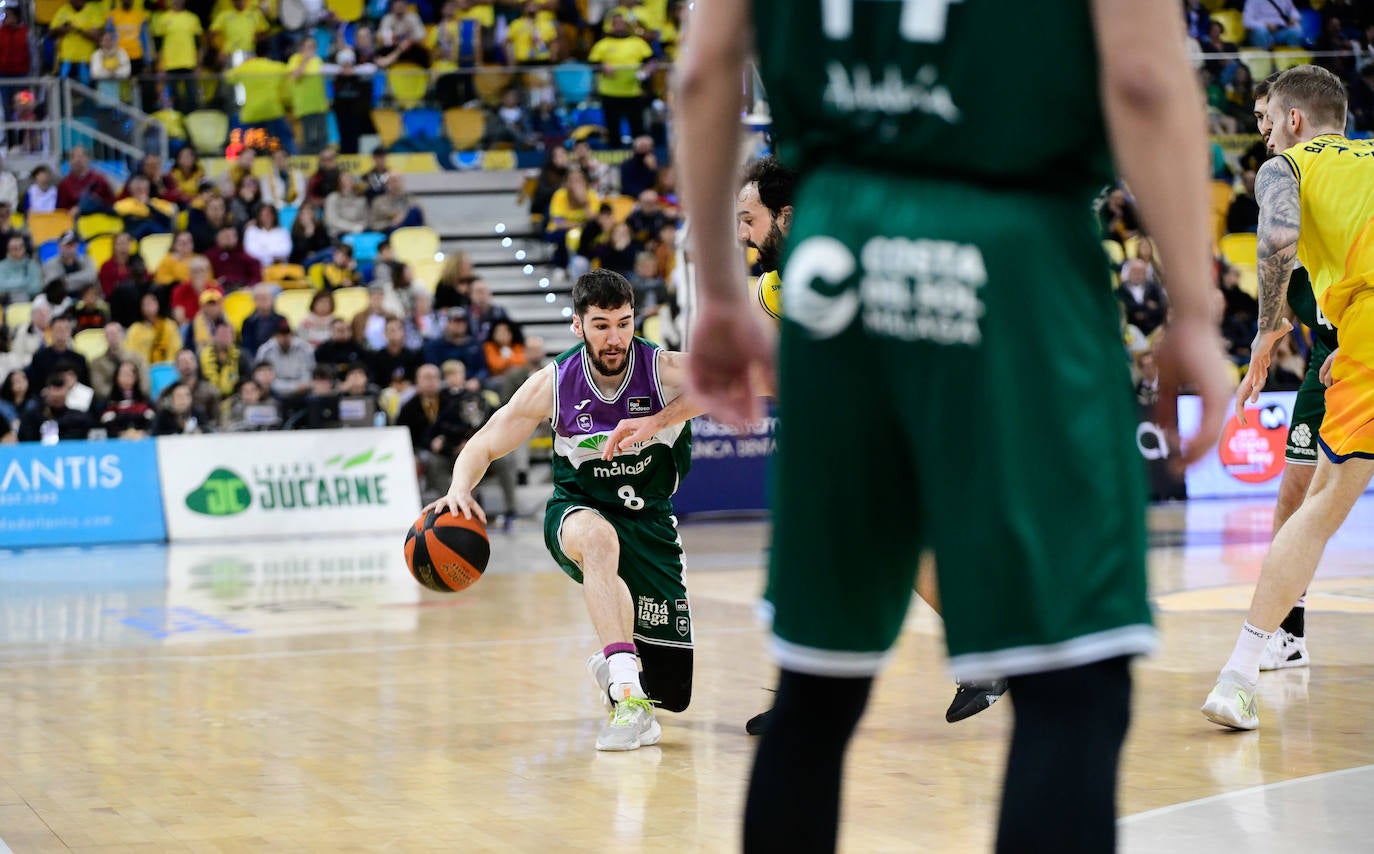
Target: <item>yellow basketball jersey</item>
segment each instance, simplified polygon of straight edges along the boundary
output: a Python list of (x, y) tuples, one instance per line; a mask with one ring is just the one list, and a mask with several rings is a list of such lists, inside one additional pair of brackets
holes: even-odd
[(1301, 215), (1298, 257), (1309, 272), (1318, 304), (1327, 318), (1340, 327), (1340, 317), (1352, 296), (1365, 285), (1374, 283), (1374, 140), (1350, 140), (1338, 134), (1326, 134), (1286, 150), (1281, 154), (1293, 168), (1299, 182)]
[(780, 321), (782, 316), (781, 295), (782, 282), (778, 271), (770, 271), (759, 276), (756, 283), (757, 299), (764, 310), (775, 320)]

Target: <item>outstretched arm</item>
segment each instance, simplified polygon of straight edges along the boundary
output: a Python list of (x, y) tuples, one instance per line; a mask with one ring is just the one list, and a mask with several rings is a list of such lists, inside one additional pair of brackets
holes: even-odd
[(1255, 190), (1260, 209), (1257, 244), (1259, 315), (1257, 334), (1251, 348), (1250, 366), (1237, 393), (1235, 405), (1238, 418), (1244, 423), (1245, 405), (1256, 401), (1267, 380), (1274, 345), (1293, 328), (1288, 318), (1286, 295), (1296, 255), (1301, 214), (1299, 188), (1296, 176), (1286, 158), (1274, 157), (1264, 163), (1256, 175)]
[(522, 445), (540, 424), (552, 417), (554, 366), (550, 365), (532, 375), (517, 391), (467, 443), (455, 461), (452, 485), (446, 495), (425, 508), (425, 512), (434, 508), (447, 508), (454, 516), (460, 512), (469, 519), (475, 515), (485, 523), (485, 513), (471, 494), (492, 462), (510, 453)]

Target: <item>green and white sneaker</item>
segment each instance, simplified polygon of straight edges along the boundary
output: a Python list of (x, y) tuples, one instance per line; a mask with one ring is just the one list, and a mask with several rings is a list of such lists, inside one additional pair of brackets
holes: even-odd
[(628, 751), (659, 743), (661, 736), (661, 728), (655, 718), (652, 704), (649, 700), (632, 696), (628, 696), (616, 702), (608, 721), (602, 728), (597, 738), (596, 749), (603, 751)]
[(1201, 709), (1202, 714), (1209, 720), (1221, 726), (1239, 730), (1254, 730), (1258, 728), (1259, 722), (1255, 695), (1256, 685), (1247, 682), (1238, 674), (1233, 671), (1223, 671)]

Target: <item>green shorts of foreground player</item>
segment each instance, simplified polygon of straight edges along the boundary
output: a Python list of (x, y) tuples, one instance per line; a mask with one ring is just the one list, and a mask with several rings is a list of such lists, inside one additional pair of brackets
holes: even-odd
[(774, 471), (774, 520), (769, 586), (777, 655), (784, 668), (826, 677), (876, 674), (902, 628), (921, 549), (934, 551), (953, 675), (962, 682), (1072, 667), (1152, 650), (1155, 641), (1146, 599), (1143, 466), (1133, 440), (1137, 422), (1114, 301), (1085, 193), (1080, 197), (1008, 192), (849, 170), (820, 171), (800, 188), (786, 266), (781, 356), (779, 452)]

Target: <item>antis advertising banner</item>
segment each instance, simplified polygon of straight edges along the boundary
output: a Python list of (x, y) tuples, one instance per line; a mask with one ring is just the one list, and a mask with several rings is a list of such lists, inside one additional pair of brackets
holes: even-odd
[(692, 420), (692, 467), (673, 499), (674, 510), (680, 515), (711, 513), (764, 511), (768, 508), (766, 491), (769, 460), (775, 449), (776, 417), (769, 416), (745, 434), (705, 416)]

